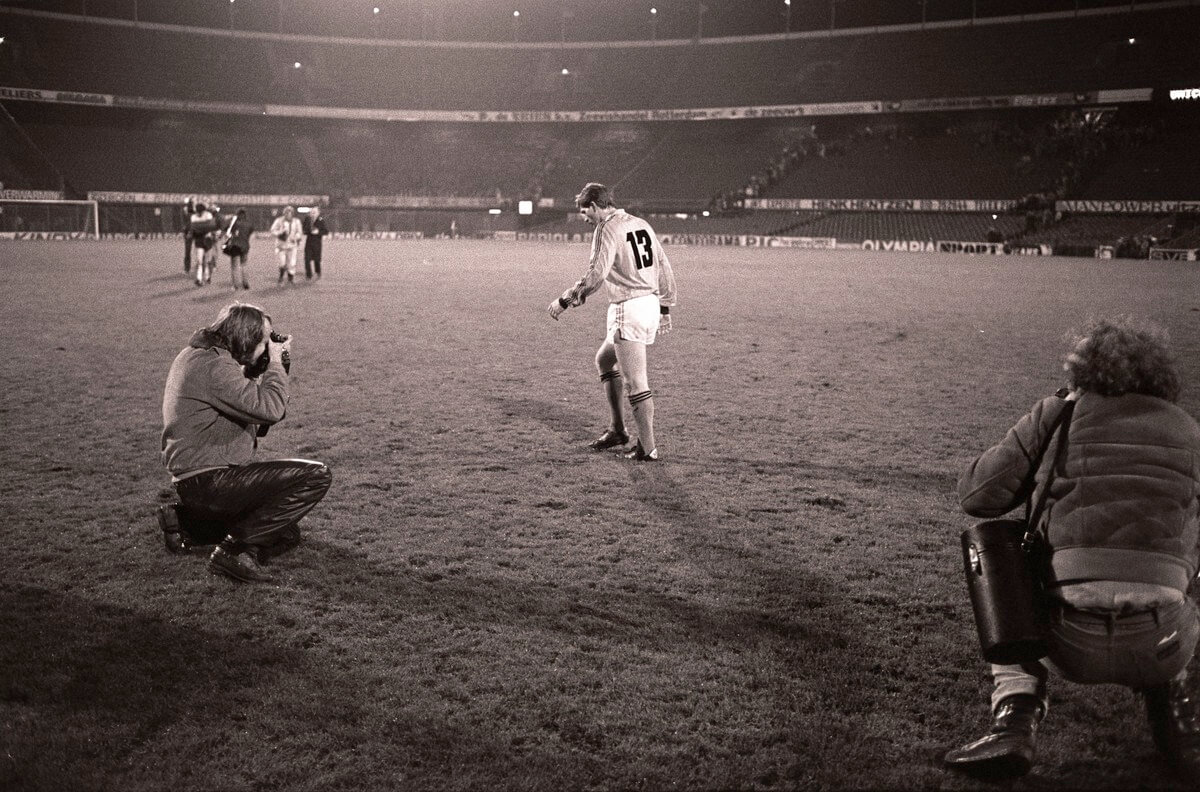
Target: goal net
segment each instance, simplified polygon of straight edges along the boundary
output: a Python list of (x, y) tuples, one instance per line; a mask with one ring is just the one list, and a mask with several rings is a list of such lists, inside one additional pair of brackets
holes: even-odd
[(99, 214), (97, 202), (88, 200), (66, 200), (0, 199), (0, 238), (69, 239), (99, 238)]

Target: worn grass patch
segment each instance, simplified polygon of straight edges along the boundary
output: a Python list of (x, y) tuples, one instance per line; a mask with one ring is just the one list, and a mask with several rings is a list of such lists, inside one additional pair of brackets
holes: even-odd
[[(672, 252), (682, 295), (674, 332), (650, 350), (663, 463), (644, 467), (584, 447), (604, 426), (604, 406), (590, 359), (603, 331), (603, 305), (588, 305), (551, 322), (544, 306), (582, 271), (587, 248), (577, 245), (330, 242), (324, 282), (276, 288), (268, 249), (251, 254), (252, 300), (297, 340), (290, 415), (262, 443), (263, 455), (313, 457), (330, 463), (336, 479), (327, 499), (305, 522), (306, 544), (278, 562), (276, 586), (237, 586), (207, 574), (202, 558), (165, 555), (151, 509), (171, 494), (157, 456), (164, 374), (190, 333), (234, 296), (221, 284), (198, 289), (184, 279), (175, 242), (0, 243), (3, 304), (0, 505), (0, 789), (349, 789), (980, 788), (940, 769), (940, 753), (982, 729), (987, 687), (959, 565), (958, 532), (968, 524), (952, 494), (958, 472), (1038, 399), (1058, 387), (1063, 333), (1096, 312), (1133, 311), (1169, 326), (1187, 383), (1198, 381), (1197, 271), (1188, 264), (680, 248)], [(1037, 768), (1018, 788), (1177, 788), (1154, 751), (1137, 704), (1126, 691), (1056, 683)], [(1191, 387), (1183, 405), (1195, 414), (1200, 390)]]

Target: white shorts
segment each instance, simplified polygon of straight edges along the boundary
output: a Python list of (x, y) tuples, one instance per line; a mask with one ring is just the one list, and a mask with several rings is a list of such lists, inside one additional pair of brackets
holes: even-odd
[(660, 303), (657, 295), (652, 294), (630, 299), (623, 302), (609, 304), (607, 316), (607, 337), (611, 340), (634, 341), (649, 345), (653, 344), (660, 324)]

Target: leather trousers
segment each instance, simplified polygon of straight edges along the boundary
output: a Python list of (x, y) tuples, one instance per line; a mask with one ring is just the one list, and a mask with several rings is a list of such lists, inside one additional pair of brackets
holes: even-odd
[(298, 459), (285, 459), (251, 463), (212, 470), (178, 481), (175, 486), (182, 506), (179, 513), (182, 530), (199, 540), (220, 541), (226, 534), (241, 544), (267, 547), (274, 544), (324, 497), (332, 482), (332, 474), (328, 467), (320, 462)]

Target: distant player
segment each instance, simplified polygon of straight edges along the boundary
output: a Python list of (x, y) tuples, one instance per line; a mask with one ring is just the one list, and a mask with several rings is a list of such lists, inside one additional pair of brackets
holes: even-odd
[(305, 237), (300, 220), (295, 217), (295, 211), (292, 206), (287, 206), (281, 215), (275, 218), (269, 231), (275, 239), (275, 249), (279, 266), (279, 273), (278, 282), (283, 283), (285, 276), (289, 283), (293, 282), (296, 272), (298, 245)]
[(195, 285), (200, 286), (211, 281), (212, 272), (215, 266), (217, 252), (216, 247), (216, 239), (220, 226), (220, 221), (216, 214), (203, 203), (197, 203), (190, 218), (189, 227), (190, 235), (198, 258), (195, 271)]
[(626, 446), (630, 438), (625, 429), (621, 399), (623, 391), (628, 396), (639, 440), (624, 456), (635, 461), (657, 461), (659, 457), (653, 428), (654, 406), (647, 375), (647, 346), (654, 343), (656, 332), (668, 333), (671, 327), (669, 308), (676, 303), (676, 288), (671, 265), (650, 224), (615, 206), (609, 188), (597, 183), (588, 183), (574, 200), (584, 220), (595, 225), (589, 267), (583, 278), (547, 307), (549, 315), (556, 320), (568, 307), (579, 306), (603, 284), (607, 284), (609, 302), (606, 338), (596, 353), (596, 363), (611, 412), (611, 426), (589, 446), (597, 450)]

